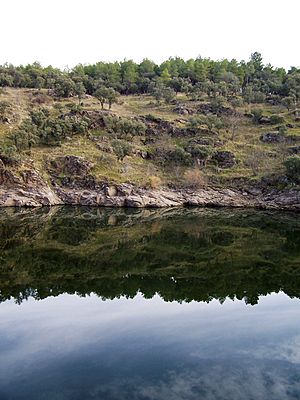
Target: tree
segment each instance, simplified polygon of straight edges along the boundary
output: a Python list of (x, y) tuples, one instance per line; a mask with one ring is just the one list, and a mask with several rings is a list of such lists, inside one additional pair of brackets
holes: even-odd
[(106, 95), (106, 99), (108, 103), (109, 107), (110, 110), (112, 105), (112, 104), (117, 102), (117, 92), (112, 88), (107, 88)]
[(293, 108), (295, 105), (295, 98), (292, 96), (286, 96), (288, 97), (284, 97), (281, 102), (288, 110), (294, 109)]
[(162, 71), (161, 76), (162, 77), (160, 77), (163, 83), (167, 84), (171, 79), (171, 76), (168, 70), (168, 68), (166, 68)]
[(75, 93), (75, 83), (72, 79), (67, 76), (61, 76), (57, 78), (57, 79), (54, 83), (54, 95), (58, 97), (59, 98), (65, 98), (73, 96)]
[(192, 143), (186, 149), (192, 156), (192, 157), (196, 159), (198, 164), (205, 167), (207, 161), (212, 155), (214, 151), (213, 147), (209, 145), (203, 145)]
[(84, 86), (82, 82), (78, 82), (75, 84), (75, 88), (74, 91), (78, 98), (78, 103), (80, 104), (82, 97), (86, 92), (85, 86)]
[(152, 82), (149, 89), (151, 94), (152, 94), (158, 105), (163, 98), (165, 85), (164, 87), (164, 85), (161, 81), (157, 80), (154, 82)]
[(108, 94), (108, 89), (104, 86), (100, 86), (93, 94), (93, 96), (97, 98), (101, 105), (101, 108), (104, 109), (104, 105), (106, 101)]
[(137, 73), (137, 64), (136, 64), (131, 60), (125, 60), (120, 64), (121, 68), (121, 78), (125, 93), (126, 94), (134, 93), (136, 89)]
[(175, 91), (171, 88), (169, 87), (165, 87), (163, 90), (163, 97), (166, 102), (167, 103), (171, 103), (174, 99), (176, 95)]
[(230, 131), (231, 135), (231, 140), (235, 140), (237, 131), (241, 124), (242, 118), (241, 120), (241, 116), (236, 112), (231, 113), (233, 114), (228, 115), (225, 122)]

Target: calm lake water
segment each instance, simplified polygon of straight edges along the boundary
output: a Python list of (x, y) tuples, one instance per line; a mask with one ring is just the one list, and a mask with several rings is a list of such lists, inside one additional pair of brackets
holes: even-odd
[(0, 209), (0, 400), (126, 400), (279, 400), (300, 399), (300, 218), (297, 214), (228, 209), (128, 210), (91, 209), (82, 207), (29, 210)]

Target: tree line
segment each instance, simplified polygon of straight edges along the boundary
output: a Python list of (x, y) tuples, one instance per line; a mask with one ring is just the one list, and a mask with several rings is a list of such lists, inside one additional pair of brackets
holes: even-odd
[(227, 60), (215, 61), (209, 58), (202, 58), (190, 59), (186, 61), (180, 57), (170, 58), (159, 65), (146, 58), (138, 64), (131, 60), (125, 60), (121, 62), (99, 62), (89, 65), (78, 65), (69, 70), (61, 70), (51, 66), (43, 67), (37, 62), (24, 66), (14, 66), (10, 64), (0, 65), (0, 87), (33, 88), (39, 89), (46, 88), (55, 96), (62, 98), (76, 96), (80, 99), (86, 93), (92, 95), (96, 93), (101, 101), (105, 98), (110, 105), (115, 101), (116, 94), (153, 94), (158, 101), (163, 98), (167, 101), (171, 101), (177, 93), (182, 92), (188, 93), (195, 100), (204, 95), (212, 97), (223, 97), (233, 101), (241, 95), (246, 103), (258, 103), (268, 101), (283, 103), (290, 109), (296, 109), (300, 98), (300, 68), (292, 67), (287, 71), (283, 68), (275, 68), (269, 64), (265, 65), (260, 53), (254, 52), (248, 61)]

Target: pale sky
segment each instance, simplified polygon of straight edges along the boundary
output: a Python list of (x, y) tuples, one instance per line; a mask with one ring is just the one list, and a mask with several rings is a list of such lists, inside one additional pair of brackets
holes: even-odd
[(147, 57), (158, 63), (172, 56), (179, 56), (184, 58), (209, 57), (213, 59), (232, 58), (247, 60), (254, 51), (262, 52), (264, 62), (280, 67), (300, 66), (300, 54), (299, 47), (300, 29), (299, 25), (300, 0), (213, 0), (33, 0), (0, 0), (1, 19), (0, 24), (0, 64), (7, 62), (17, 65), (40, 61), (43, 66), (50, 65), (62, 68), (66, 66), (72, 67), (79, 63), (87, 64), (99, 61), (120, 61), (124, 59), (132, 59), (138, 62)]

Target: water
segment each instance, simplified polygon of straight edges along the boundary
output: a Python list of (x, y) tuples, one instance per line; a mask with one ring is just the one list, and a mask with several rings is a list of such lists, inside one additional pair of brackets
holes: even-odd
[(200, 400), (300, 399), (300, 219), (297, 214), (239, 210), (184, 209), (180, 210), (125, 210), (91, 209), (81, 207), (28, 210), (0, 209), (0, 400), (63, 400), (91, 399), (112, 400)]

